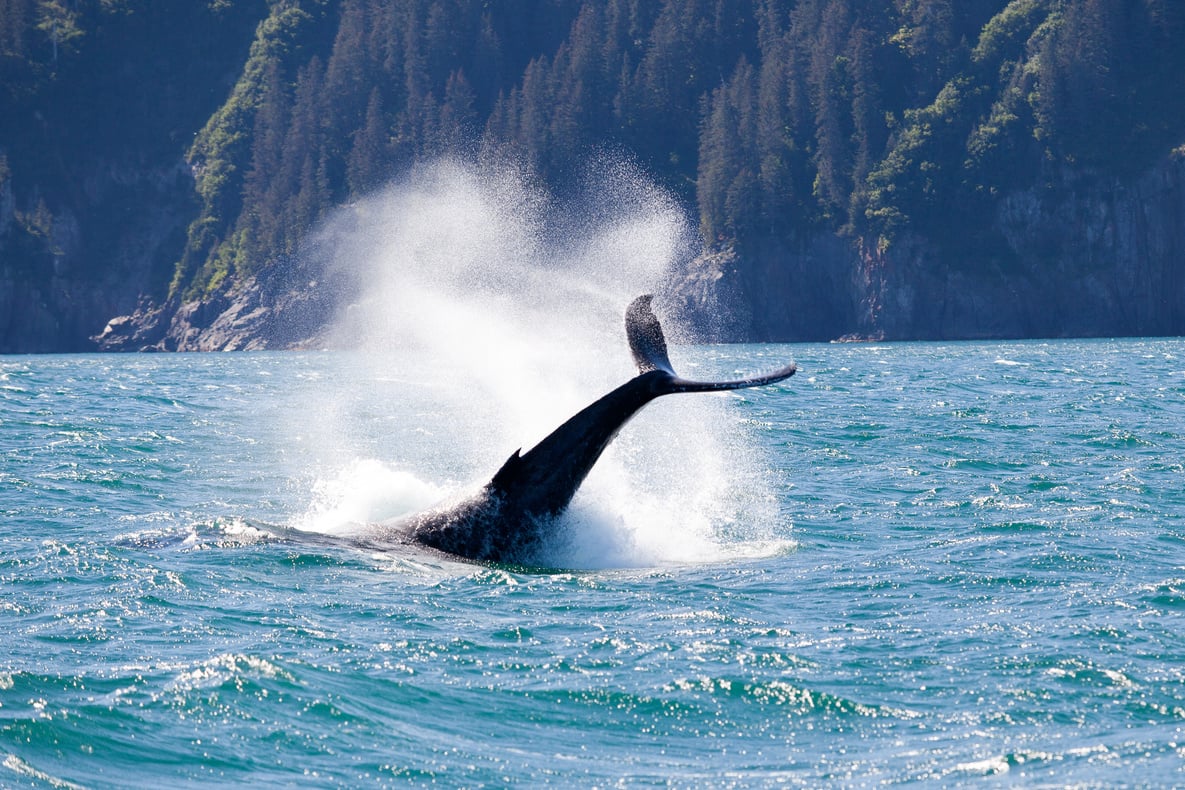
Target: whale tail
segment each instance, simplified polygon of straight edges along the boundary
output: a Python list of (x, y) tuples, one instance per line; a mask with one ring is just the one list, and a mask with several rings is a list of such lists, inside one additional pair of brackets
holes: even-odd
[(696, 392), (730, 390), (768, 385), (786, 379), (795, 374), (797, 366), (792, 363), (782, 368), (759, 376), (736, 380), (713, 382), (702, 382), (683, 379), (675, 373), (669, 360), (666, 342), (662, 328), (651, 307), (652, 295), (648, 294), (637, 297), (626, 310), (626, 330), (631, 352), (641, 375), (659, 371), (668, 375), (654, 378), (661, 379), (661, 394), (684, 392)]
[(645, 405), (656, 398), (673, 393), (731, 390), (771, 384), (793, 376), (797, 367), (792, 364), (769, 373), (739, 380), (703, 382), (684, 379), (674, 372), (669, 360), (664, 333), (650, 306), (652, 295), (644, 295), (635, 299), (626, 310), (626, 331), (632, 353), (640, 374), (594, 402), (568, 420), (528, 452), (515, 451), (490, 482), (493, 489), (503, 493), (515, 491), (511, 498), (521, 502), (532, 502), (526, 509), (535, 514), (554, 515), (567, 506), (575, 491), (608, 444), (623, 426)]
[(793, 376), (797, 368), (792, 364), (764, 375), (732, 381), (700, 382), (680, 378), (672, 369), (663, 331), (650, 306), (650, 294), (636, 298), (627, 309), (625, 330), (640, 374), (588, 405), (527, 452), (515, 451), (478, 495), (455, 507), (418, 517), (414, 528), (413, 539), (444, 551), (478, 560), (509, 561), (528, 556), (543, 538), (544, 525), (563, 511), (601, 454), (625, 423), (650, 401), (667, 394), (738, 389), (774, 383)]

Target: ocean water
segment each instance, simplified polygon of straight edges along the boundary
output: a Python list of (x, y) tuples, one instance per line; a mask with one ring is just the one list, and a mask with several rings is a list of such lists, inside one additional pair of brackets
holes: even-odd
[(672, 396), (642, 411), (590, 478), (539, 567), (485, 567), (424, 555), (370, 552), (315, 540), (414, 509), (483, 481), (511, 451), (629, 372), (627, 354), (590, 376), (523, 391), (524, 372), (502, 377), (497, 397), (436, 356), (419, 352), (0, 357), (0, 787), (536, 785), (589, 786), (1185, 786), (1185, 340), (1001, 343), (683, 347), (672, 350), (678, 366), (700, 378), (798, 361), (800, 374), (778, 386), (727, 394)]

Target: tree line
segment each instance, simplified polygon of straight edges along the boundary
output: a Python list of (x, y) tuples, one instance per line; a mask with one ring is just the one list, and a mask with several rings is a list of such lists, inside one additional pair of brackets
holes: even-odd
[[(607, 145), (630, 152), (665, 185), (696, 209), (708, 245), (739, 246), (821, 232), (858, 235), (888, 246), (902, 233), (915, 232), (958, 248), (991, 244), (990, 210), (1000, 195), (1062, 174), (1135, 173), (1185, 141), (1185, 101), (1169, 76), (1185, 72), (1185, 6), (1175, 0), (452, 0), (225, 0), (169, 7), (141, 0), (0, 0), (0, 104), (19, 109), (41, 90), (91, 97), (83, 101), (163, 106), (141, 130), (99, 124), (99, 141), (74, 138), (83, 147), (131, 134), (147, 145), (180, 148), (175, 129), (187, 122), (200, 129), (185, 152), (194, 180), (194, 215), (174, 270), (171, 291), (196, 296), (296, 252), (309, 229), (332, 207), (362, 196), (419, 160), (445, 153), (512, 156), (560, 192), (591, 151)], [(217, 58), (235, 78), (210, 110), (209, 99), (186, 106), (176, 87)], [(14, 142), (35, 125), (11, 114), (0, 122), (0, 153), (32, 149)], [(145, 67), (163, 58), (141, 34), (168, 30), (175, 58), (155, 71)], [(216, 40), (218, 24), (244, 31), (254, 23), (250, 44)], [(120, 40), (140, 55), (137, 61), (112, 49)]]

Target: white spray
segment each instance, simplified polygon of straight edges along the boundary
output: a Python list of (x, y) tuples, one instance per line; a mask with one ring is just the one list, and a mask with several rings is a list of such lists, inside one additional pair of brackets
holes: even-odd
[[(336, 383), (337, 401), (316, 406), (319, 442), (333, 466), (314, 485), (314, 500), (300, 527), (339, 533), (408, 513), (482, 484), (517, 447), (526, 450), (586, 404), (635, 375), (623, 328), (623, 309), (637, 294), (662, 291), (673, 265), (692, 248), (689, 224), (675, 201), (625, 164), (598, 162), (582, 196), (558, 205), (514, 171), (478, 168), (442, 160), (338, 214), (322, 230), (337, 266), (359, 276), (361, 298), (341, 314), (330, 343), (359, 350), (347, 370), (357, 380)], [(620, 567), (709, 560), (768, 551), (775, 543), (735, 540), (737, 532), (763, 538), (776, 510), (742, 420), (725, 394), (666, 397), (647, 407), (618, 437), (587, 479), (561, 524), (562, 538), (540, 560), (565, 567)], [(679, 327), (667, 316), (668, 336), (679, 336)], [(671, 348), (677, 370), (680, 349)]]

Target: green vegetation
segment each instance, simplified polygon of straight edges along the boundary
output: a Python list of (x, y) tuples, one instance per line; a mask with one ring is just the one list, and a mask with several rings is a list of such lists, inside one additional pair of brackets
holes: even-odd
[[(248, 0), (167, 4), (137, 0), (0, 0), (0, 154), (8, 163), (13, 215), (0, 214), (0, 260), (44, 289), (51, 288), (49, 264), (93, 280), (121, 276), (116, 262), (134, 253), (106, 247), (107, 240), (117, 247), (132, 240), (112, 240), (129, 224), (128, 210), (143, 215), (169, 199), (177, 212), (193, 211), (192, 187), (176, 183), (182, 157), (196, 130), (226, 98), (227, 86), (240, 69), (255, 23), (267, 7), (264, 0)], [(12, 216), (41, 216), (35, 227), (55, 228), (74, 241), (71, 248), (52, 249), (26, 234), (29, 223), (11, 222)], [(161, 292), (168, 281), (166, 274), (152, 288)], [(176, 257), (155, 269), (173, 268)]]
[(1185, 7), (1177, 0), (528, 0), (285, 0), (164, 4), (141, 0), (0, 0), (0, 155), (9, 162), (0, 189), (11, 189), (20, 221), (0, 241), (8, 256), (20, 251), (29, 267), (45, 265), (36, 250), (70, 195), (79, 172), (61, 161), (166, 162), (184, 157), (192, 174), (187, 235), (159, 289), (195, 297), (296, 253), (309, 229), (331, 208), (372, 190), (421, 159), (443, 153), (512, 155), (561, 192), (592, 149), (625, 149), (697, 211), (708, 243), (741, 250), (766, 240), (825, 233), (860, 236), (884, 248), (906, 231), (968, 251), (990, 241), (993, 203), (1003, 195), (1048, 180), (1050, 172), (1136, 174), (1185, 140), (1185, 104), (1171, 76), (1185, 71)]

